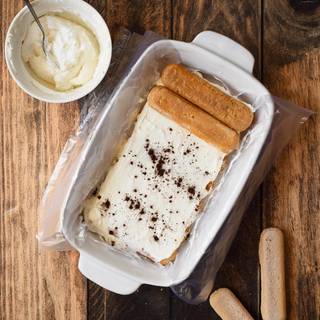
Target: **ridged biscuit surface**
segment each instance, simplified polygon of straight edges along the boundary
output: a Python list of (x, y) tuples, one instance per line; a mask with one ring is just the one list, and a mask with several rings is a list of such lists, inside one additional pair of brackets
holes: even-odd
[(230, 290), (226, 288), (221, 288), (212, 293), (209, 300), (211, 306), (220, 317), (224, 320), (254, 320), (249, 313), (234, 294)]
[(261, 312), (263, 320), (282, 320), (286, 319), (286, 306), (285, 283), (284, 241), (284, 237), (282, 231), (276, 228), (268, 228), (263, 231), (260, 238), (259, 249), (259, 256), (261, 271)]
[(209, 143), (214, 145), (225, 153), (228, 153), (237, 148), (239, 144), (239, 134), (214, 118), (204, 111), (170, 90), (161, 86), (155, 86), (150, 92), (148, 96), (148, 102), (150, 105), (161, 113), (167, 116), (200, 138)]
[(162, 84), (194, 104), (198, 106), (231, 128), (239, 132), (246, 130), (251, 125), (254, 116), (252, 110), (243, 102), (225, 93), (221, 90), (196, 74), (191, 72), (181, 65), (177, 64), (170, 64), (162, 72), (161, 78)]

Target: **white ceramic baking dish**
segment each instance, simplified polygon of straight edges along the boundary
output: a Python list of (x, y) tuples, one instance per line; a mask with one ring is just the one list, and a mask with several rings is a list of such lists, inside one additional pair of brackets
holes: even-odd
[[(268, 134), (273, 119), (273, 102), (270, 94), (264, 86), (251, 75), (255, 59), (248, 51), (237, 43), (226, 37), (210, 31), (201, 32), (191, 43), (169, 40), (161, 40), (151, 45), (141, 56), (124, 79), (103, 111), (94, 129), (85, 145), (77, 171), (68, 194), (64, 212), (63, 232), (70, 244), (80, 252), (79, 269), (88, 278), (105, 288), (117, 293), (124, 294), (133, 293), (142, 283), (161, 286), (172, 286), (181, 282), (188, 277), (228, 217), (245, 184)], [(232, 164), (219, 188), (219, 192), (210, 199), (204, 212), (193, 227), (190, 239), (181, 247), (174, 263), (167, 267), (163, 267), (144, 260), (140, 261), (120, 252), (114, 250), (96, 239), (94, 235), (79, 238), (79, 215), (81, 211), (81, 205), (93, 187), (105, 174), (112, 161), (116, 149), (128, 128), (132, 127), (135, 118), (141, 107), (141, 97), (145, 97), (164, 66), (171, 62), (180, 62), (204, 73), (218, 78), (228, 85), (233, 91), (246, 93), (247, 102), (260, 105), (255, 112), (255, 122), (250, 133), (250, 142), (242, 149), (237, 158)], [(231, 243), (220, 243), (219, 246), (227, 246)]]

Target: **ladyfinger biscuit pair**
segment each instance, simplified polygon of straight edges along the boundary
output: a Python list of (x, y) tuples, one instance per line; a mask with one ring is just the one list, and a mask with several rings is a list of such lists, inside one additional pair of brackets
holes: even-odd
[(243, 102), (227, 94), (212, 84), (191, 72), (181, 65), (177, 64), (169, 64), (163, 71), (161, 78), (162, 83), (165, 86), (194, 104), (198, 106), (229, 127), (238, 132), (241, 132), (249, 128), (253, 120), (254, 115), (251, 109)]
[[(263, 231), (260, 238), (259, 247), (259, 257), (261, 272), (261, 314), (263, 320), (286, 320), (286, 302), (285, 279), (284, 237), (282, 231), (276, 228), (268, 228)], [(223, 320), (252, 319), (248, 312), (232, 292), (229, 289), (223, 288), (214, 292), (210, 297), (210, 304), (212, 307)]]
[(223, 124), (204, 111), (165, 87), (161, 86), (155, 86), (150, 92), (147, 99), (150, 106), (166, 116), (170, 118), (200, 138), (209, 143), (214, 145), (227, 154), (238, 147), (239, 141), (239, 135), (233, 130)]

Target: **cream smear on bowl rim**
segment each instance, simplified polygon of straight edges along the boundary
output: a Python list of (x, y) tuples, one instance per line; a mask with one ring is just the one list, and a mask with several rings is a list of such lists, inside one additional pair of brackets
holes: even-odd
[(47, 14), (39, 18), (46, 35), (46, 42), (45, 44), (47, 55), (42, 51), (42, 34), (37, 24), (34, 22), (30, 25), (23, 40), (21, 52), (23, 61), (27, 64), (28, 68), (34, 78), (35, 75), (37, 80), (55, 90), (62, 91), (66, 91), (80, 86), (88, 82), (93, 76), (98, 62), (99, 52), (99, 45), (92, 32), (80, 24), (65, 17), (52, 14)]

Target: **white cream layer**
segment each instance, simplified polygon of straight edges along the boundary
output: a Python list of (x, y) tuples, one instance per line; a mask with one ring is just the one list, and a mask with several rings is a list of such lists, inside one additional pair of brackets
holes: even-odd
[(56, 90), (63, 91), (69, 90), (87, 83), (93, 76), (98, 62), (99, 52), (98, 44), (94, 36), (89, 30), (78, 24), (65, 18), (52, 15), (45, 15), (39, 19), (45, 31), (47, 41), (45, 46), (48, 56), (45, 55), (42, 48), (42, 35), (39, 28), (35, 22), (30, 25), (22, 45), (22, 57), (25, 63), (28, 63), (31, 69), (39, 78), (52, 85)]
[(85, 205), (84, 216), (90, 230), (98, 233), (110, 244), (118, 248), (130, 250), (143, 254), (158, 262), (171, 256), (186, 237), (187, 229), (195, 220), (199, 212), (198, 206), (200, 201), (208, 195), (207, 185), (216, 178), (222, 166), (225, 154), (188, 131), (175, 122), (164, 116), (146, 104), (138, 118), (133, 132), (121, 153), (118, 160), (110, 170), (105, 180), (95, 194), (88, 199)]

